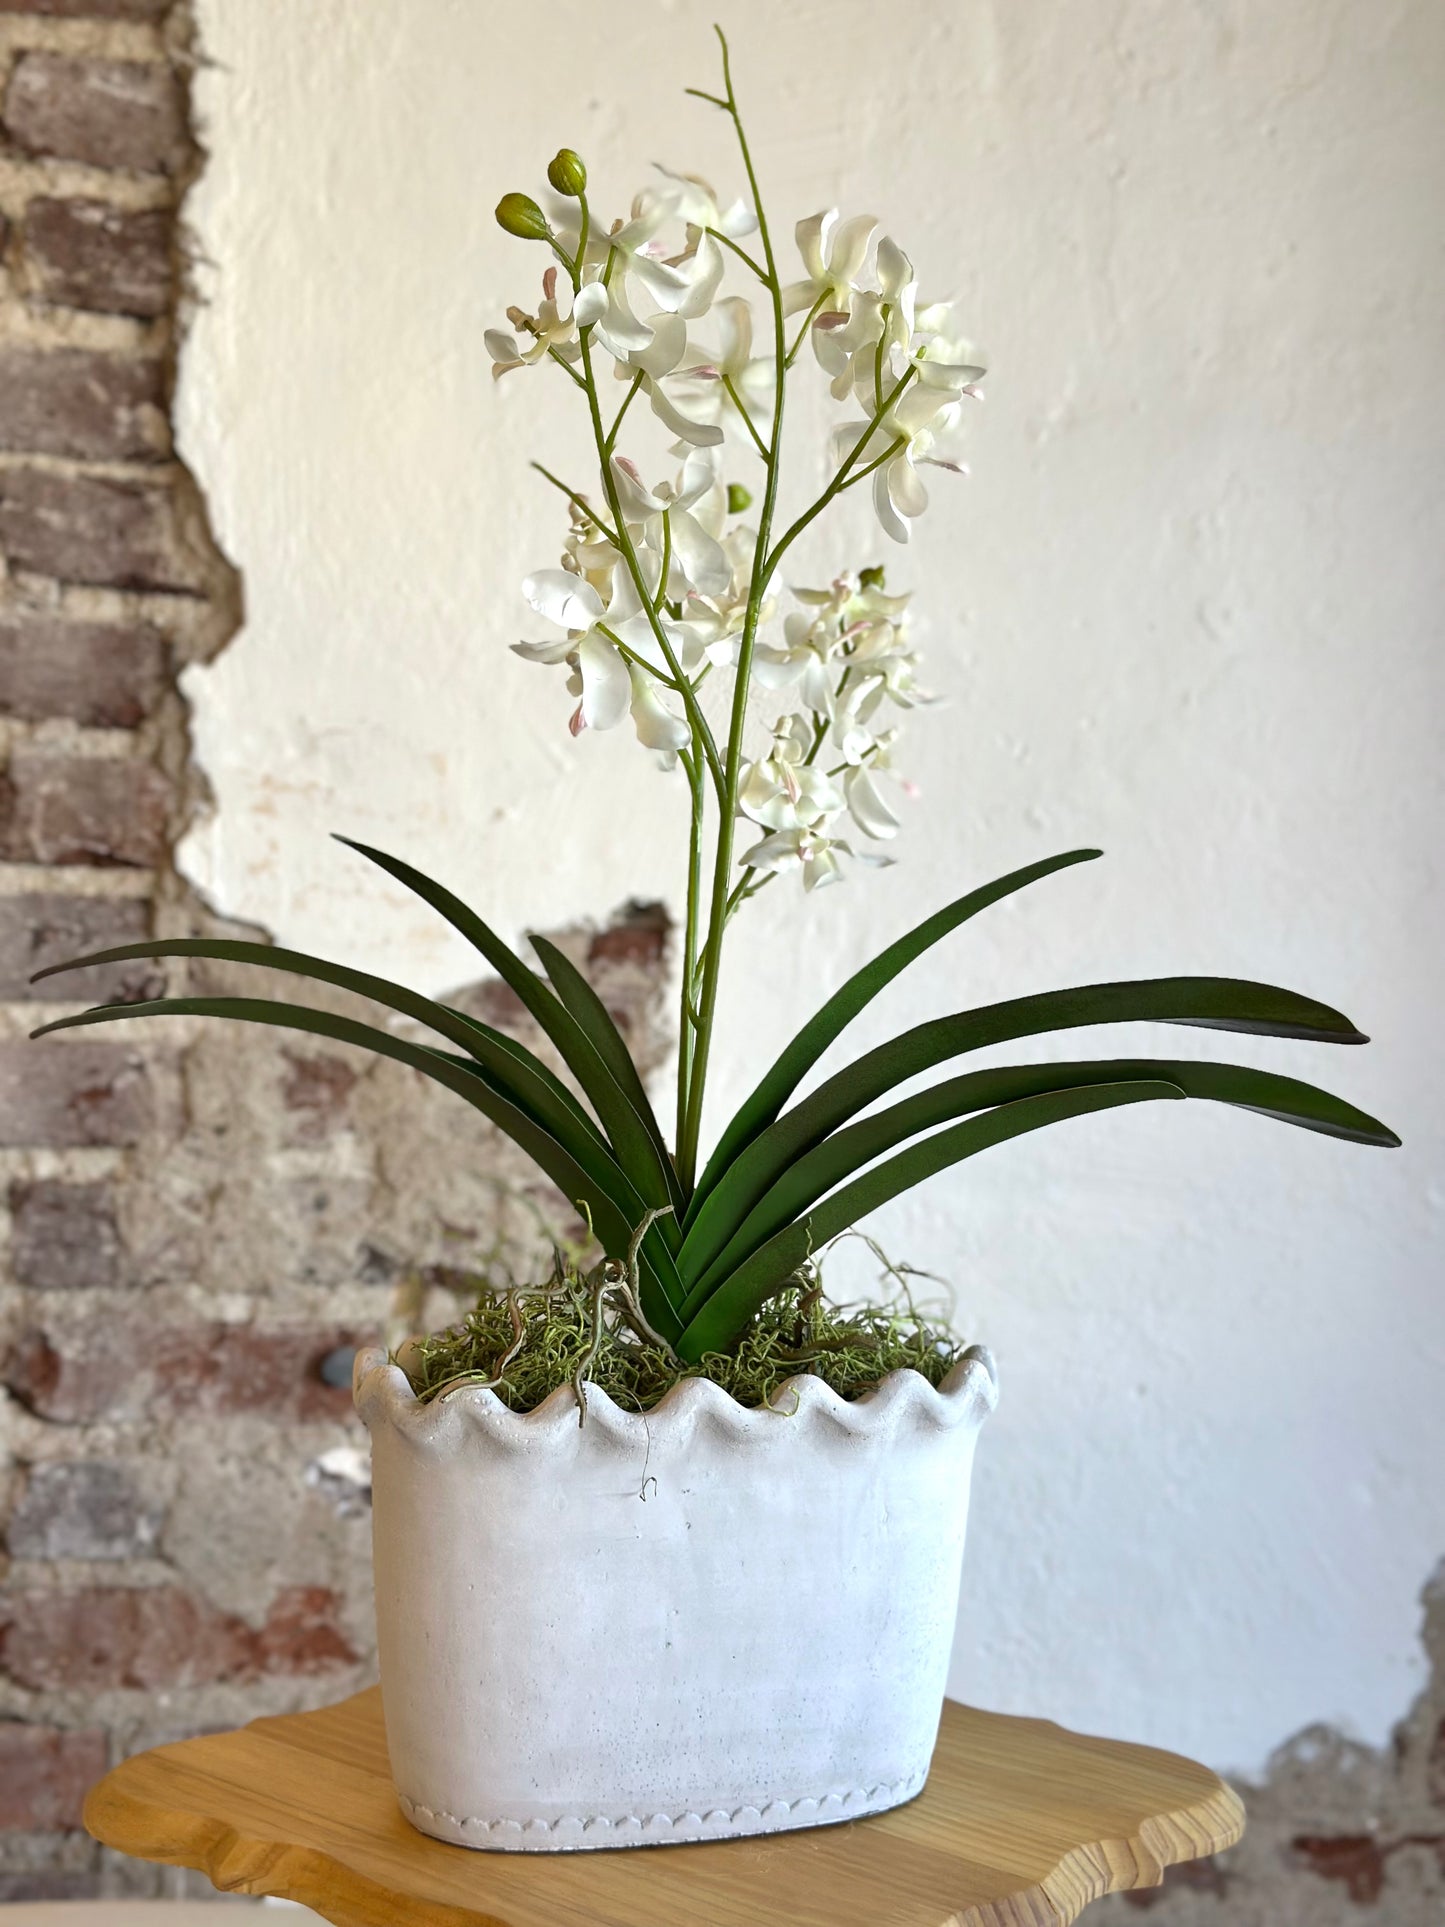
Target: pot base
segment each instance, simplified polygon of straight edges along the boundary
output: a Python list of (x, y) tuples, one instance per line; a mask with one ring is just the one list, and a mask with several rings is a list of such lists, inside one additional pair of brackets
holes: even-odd
[(483, 1851), (540, 1852), (603, 1850), (738, 1838), (838, 1824), (896, 1808), (919, 1796), (927, 1779), (926, 1772), (892, 1786), (770, 1802), (761, 1808), (753, 1805), (676, 1813), (508, 1818), (461, 1817), (431, 1809), (398, 1793), (398, 1802), (405, 1818), (420, 1832), (448, 1843)]

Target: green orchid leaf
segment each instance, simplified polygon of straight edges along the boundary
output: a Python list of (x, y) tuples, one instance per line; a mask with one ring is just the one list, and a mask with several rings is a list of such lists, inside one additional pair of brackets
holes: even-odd
[(697, 1277), (712, 1261), (737, 1226), (789, 1166), (839, 1126), (898, 1085), (968, 1051), (1046, 1032), (1104, 1023), (1161, 1022), (1344, 1043), (1366, 1040), (1340, 1012), (1290, 991), (1239, 979), (1181, 977), (1084, 986), (1019, 998), (926, 1022), (873, 1050), (825, 1082), (771, 1124), (742, 1151), (727, 1174), (727, 1210), (709, 1209), (711, 1198), (695, 1206), (686, 1235), (701, 1227), (704, 1209), (708, 1210), (708, 1236), (693, 1247), (692, 1276)]
[[(534, 934), (529, 938), (559, 999), (586, 1034), (649, 1137), (675, 1211), (680, 1212), (684, 1203), (675, 1170), (650, 1101), (629, 1050), (609, 1011), (591, 984), (559, 948), (544, 936)], [(670, 1227), (669, 1242), (680, 1242), (681, 1228), (675, 1218), (658, 1222)]]
[[(609, 1257), (624, 1262), (635, 1226), (646, 1209), (613, 1161), (587, 1152), (591, 1173), (548, 1131), (494, 1086), (480, 1064), (413, 1043), (353, 1019), (271, 1000), (233, 997), (184, 997), (139, 1003), (106, 1005), (49, 1022), (31, 1034), (37, 1038), (54, 1032), (146, 1017), (191, 1016), (226, 1018), (324, 1036), (406, 1064), (462, 1097), (512, 1139), (574, 1204), (587, 1207), (597, 1235)], [(643, 1242), (644, 1308), (664, 1335), (678, 1327), (674, 1307), (681, 1302), (681, 1285), (666, 1249), (661, 1266), (654, 1264), (658, 1245)]]
[(176, 938), (142, 941), (81, 956), (37, 972), (32, 982), (91, 965), (146, 958), (183, 957), (245, 964), (336, 986), (414, 1019), (460, 1047), (487, 1067), (494, 1083), (576, 1153), (578, 1139), (584, 1136), (610, 1157), (601, 1134), (564, 1085), (522, 1045), (474, 1019), (383, 978), (282, 947), (246, 941), (200, 938)]
[(335, 839), (372, 861), (428, 903), (481, 953), (519, 998), (557, 1048), (587, 1098), (610, 1141), (615, 1155), (650, 1208), (672, 1207), (668, 1165), (648, 1136), (647, 1130), (583, 1027), (550, 988), (458, 897), (402, 860), (341, 835)]
[(933, 1175), (998, 1143), (1076, 1116), (1144, 1101), (1183, 1100), (1184, 1092), (1167, 1080), (1066, 1090), (1022, 1099), (941, 1131), (904, 1150), (830, 1196), (807, 1215), (773, 1236), (710, 1291), (675, 1343), (682, 1359), (694, 1364), (709, 1353), (724, 1350), (738, 1338), (763, 1302), (785, 1284), (815, 1251), (875, 1209)]
[[(1142, 1059), (1089, 1061), (989, 1068), (950, 1079), (831, 1134), (788, 1168), (741, 1224), (727, 1218), (727, 1178), (718, 1186), (678, 1254), (683, 1276), (693, 1278), (682, 1311), (690, 1317), (722, 1277), (852, 1174), (901, 1143), (953, 1118), (1051, 1092), (1097, 1085), (1168, 1082), (1191, 1098), (1215, 1101), (1350, 1142), (1383, 1147), (1399, 1145), (1399, 1138), (1379, 1121), (1345, 1101), (1304, 1082), (1252, 1068), (1191, 1061)], [(719, 1254), (697, 1275), (698, 1253), (706, 1248), (707, 1234), (736, 1225)]]
[(795, 1036), (728, 1124), (697, 1187), (691, 1213), (695, 1216), (702, 1200), (747, 1144), (773, 1120), (806, 1074), (854, 1018), (918, 957), (978, 913), (1034, 882), (1063, 869), (1102, 856), (1098, 849), (1080, 848), (1031, 864), (962, 896), (921, 922), (849, 978)]

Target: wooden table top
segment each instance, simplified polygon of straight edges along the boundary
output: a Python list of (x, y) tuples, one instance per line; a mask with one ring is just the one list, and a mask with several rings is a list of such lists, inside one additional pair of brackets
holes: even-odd
[(742, 1927), (778, 1919), (798, 1927), (1059, 1927), (1106, 1892), (1158, 1884), (1165, 1866), (1229, 1847), (1243, 1832), (1243, 1811), (1234, 1793), (1208, 1769), (1160, 1750), (1076, 1735), (1052, 1723), (947, 1705), (929, 1784), (914, 1802), (885, 1814), (827, 1827), (744, 1840), (553, 1854), (479, 1852), (431, 1840), (402, 1819), (390, 1781), (379, 1688), (318, 1712), (259, 1720), (234, 1732), (198, 1738), (136, 1756), (110, 1772), (90, 1793), (84, 1819), (93, 1836), (128, 1855), (201, 1869), (220, 1889), (293, 1898), (342, 1927)]

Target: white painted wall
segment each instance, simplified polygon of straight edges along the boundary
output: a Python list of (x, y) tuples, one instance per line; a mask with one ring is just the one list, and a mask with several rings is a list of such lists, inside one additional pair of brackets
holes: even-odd
[[(1444, 10), (1433, 0), (1022, 0), (733, 2), (728, 22), (778, 225), (834, 201), (879, 212), (939, 289), (964, 296), (996, 369), (974, 439), (974, 481), (947, 489), (911, 551), (889, 553), (891, 587), (915, 583), (935, 680), (954, 700), (912, 732), (923, 795), (893, 870), (805, 902), (789, 888), (764, 896), (735, 941), (719, 1098), (739, 1096), (767, 1049), (878, 942), (972, 882), (1079, 841), (1104, 844), (1109, 860), (1047, 883), (953, 941), (858, 1039), (951, 1005), (1072, 981), (1193, 969), (1280, 980), (1342, 1005), (1377, 1038), (1366, 1053), (1127, 1033), (1103, 1048), (1232, 1053), (1334, 1084), (1398, 1126), (1408, 1147), (1386, 1157), (1199, 1106), (1093, 1121), (1002, 1151), (882, 1214), (877, 1228), (900, 1254), (957, 1278), (964, 1324), (1002, 1354), (1006, 1399), (983, 1450), (956, 1693), (1179, 1747), (1244, 1771), (1316, 1718), (1381, 1742), (1420, 1678), (1416, 1595), (1445, 1542), (1439, 1169), (1440, 488)], [(707, 9), (693, 0), (604, 12), (565, 0), (541, 10), (460, 0), (203, 0), (201, 100), (212, 160), (192, 208), (211, 267), (182, 370), (182, 435), (246, 585), (247, 628), (188, 688), (218, 811), (187, 845), (188, 870), (226, 911), (435, 990), (473, 975), (473, 960), (325, 838), (338, 827), (414, 856), (517, 933), (680, 887), (678, 796), (624, 735), (570, 742), (560, 682), (506, 652), (530, 624), (514, 585), (554, 559), (562, 524), (527, 455), (583, 470), (566, 384), (489, 383), (482, 328), (530, 288), (535, 259), (492, 226), (491, 206), (569, 141), (619, 206), (655, 158), (737, 182), (719, 120), (680, 92), (714, 76)], [(817, 563), (883, 550), (861, 512)]]

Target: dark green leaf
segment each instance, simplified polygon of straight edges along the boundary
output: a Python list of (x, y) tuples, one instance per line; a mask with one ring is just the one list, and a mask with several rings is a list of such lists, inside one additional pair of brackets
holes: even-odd
[(929, 1021), (874, 1049), (825, 1082), (767, 1128), (744, 1149), (726, 1175), (726, 1203), (721, 1202), (722, 1182), (702, 1205), (695, 1205), (687, 1234), (702, 1230), (706, 1211), (708, 1232), (692, 1248), (691, 1274), (695, 1279), (711, 1262), (736, 1227), (792, 1163), (846, 1121), (898, 1085), (964, 1052), (1040, 1033), (1096, 1024), (1153, 1021), (1346, 1043), (1365, 1041), (1348, 1019), (1328, 1007), (1277, 987), (1231, 979), (1182, 977), (1076, 987), (1008, 1001)]
[(552, 1132), (575, 1156), (584, 1137), (607, 1157), (611, 1156), (596, 1126), (562, 1084), (524, 1046), (472, 1018), (385, 979), (304, 953), (256, 942), (202, 938), (174, 938), (139, 942), (81, 956), (37, 973), (33, 981), (91, 965), (145, 958), (188, 957), (245, 964), (336, 986), (412, 1018), (447, 1038), (486, 1066), (493, 1083)]
[(690, 1316), (720, 1279), (849, 1176), (899, 1144), (950, 1119), (1040, 1094), (1101, 1084), (1119, 1086), (1141, 1081), (1171, 1083), (1191, 1098), (1216, 1101), (1348, 1141), (1375, 1146), (1397, 1146), (1400, 1140), (1383, 1124), (1343, 1100), (1298, 1080), (1247, 1067), (1190, 1061), (1145, 1059), (1089, 1061), (992, 1068), (952, 1078), (835, 1132), (791, 1165), (728, 1239), (720, 1254), (697, 1276), (698, 1257), (715, 1208), (725, 1208), (726, 1179), (719, 1185), (679, 1252), (680, 1269), (691, 1281), (682, 1311)]
[(369, 859), (422, 898), (473, 944), (518, 996), (556, 1046), (593, 1107), (618, 1160), (650, 1207), (672, 1206), (667, 1170), (644, 1126), (583, 1028), (550, 988), (462, 900), (403, 861), (345, 837), (336, 839)]
[[(641, 1201), (611, 1159), (599, 1160), (592, 1174), (528, 1113), (498, 1091), (479, 1064), (455, 1058), (346, 1017), (269, 1000), (228, 997), (185, 997), (148, 1002), (103, 1006), (42, 1025), (34, 1035), (144, 1017), (199, 1016), (232, 1019), (329, 1037), (408, 1065), (461, 1096), (513, 1140), (574, 1204), (587, 1205), (597, 1236), (610, 1257), (624, 1261), (633, 1229), (645, 1213)], [(656, 1265), (657, 1246), (644, 1244), (642, 1256), (649, 1270), (645, 1282), (648, 1315), (666, 1336), (678, 1326), (672, 1308), (681, 1301), (681, 1286), (667, 1250)]]
[(806, 1074), (853, 1019), (914, 960), (973, 916), (1031, 883), (1073, 865), (1098, 858), (1103, 852), (1085, 847), (1031, 864), (966, 894), (924, 920), (885, 949), (844, 983), (795, 1036), (728, 1124), (696, 1189), (690, 1216), (695, 1216), (704, 1197), (741, 1152), (776, 1116)]
[(1132, 1103), (1183, 1098), (1183, 1092), (1169, 1082), (1137, 1083), (1122, 1087), (1105, 1085), (1026, 1098), (938, 1132), (901, 1152), (833, 1194), (804, 1217), (773, 1236), (711, 1291), (703, 1304), (693, 1313), (675, 1346), (680, 1356), (690, 1363), (733, 1344), (766, 1299), (777, 1291), (815, 1251), (873, 1210), (934, 1174), (1003, 1141), (1072, 1117)]
[[(684, 1203), (676, 1174), (648, 1095), (625, 1041), (601, 998), (583, 975), (558, 947), (540, 934), (529, 938), (561, 1002), (581, 1027), (650, 1138), (675, 1211), (680, 1213)], [(681, 1227), (676, 1218), (658, 1221), (672, 1245), (680, 1242)]]

